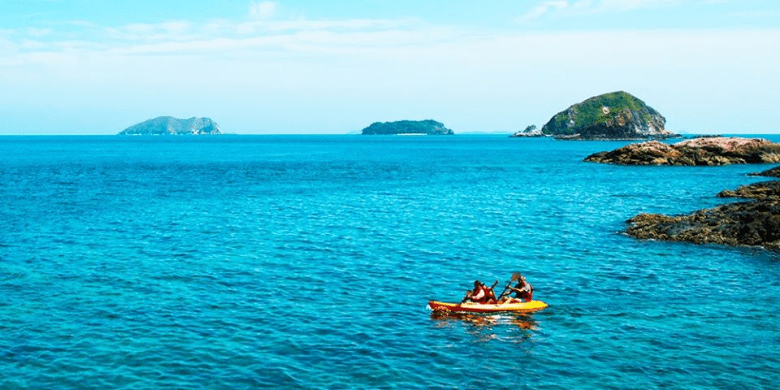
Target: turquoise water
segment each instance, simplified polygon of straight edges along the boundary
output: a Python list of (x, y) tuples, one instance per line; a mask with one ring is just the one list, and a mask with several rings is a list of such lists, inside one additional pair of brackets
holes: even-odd
[[(627, 167), (582, 163), (588, 154), (621, 146), (623, 142), (557, 142), (552, 140), (462, 135), (447, 137), (274, 136), (166, 137), (0, 137), (0, 372), (0, 389), (319, 388), (519, 388), (570, 389), (679, 388), (776, 388), (780, 375), (780, 255), (762, 250), (634, 240), (621, 234), (625, 220), (641, 212), (682, 213), (731, 201), (715, 198), (716, 192), (765, 179), (744, 176), (772, 166), (680, 167)], [(505, 315), (462, 318), (437, 316), (426, 309), (428, 299), (458, 301), (474, 279), (504, 284), (514, 270), (524, 273), (548, 308), (531, 315)]]

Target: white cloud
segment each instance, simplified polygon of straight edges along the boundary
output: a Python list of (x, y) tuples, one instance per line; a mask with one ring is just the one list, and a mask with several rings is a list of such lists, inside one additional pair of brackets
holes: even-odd
[(547, 0), (540, 3), (524, 14), (514, 20), (519, 23), (524, 23), (539, 19), (548, 16), (560, 16), (564, 15), (575, 16), (581, 16), (597, 14), (626, 12), (644, 9), (673, 6), (681, 4), (682, 0), (602, 0), (598, 1), (586, 0), (571, 1), (565, 0)]
[(264, 20), (269, 19), (273, 17), (276, 11), (278, 6), (276, 2), (272, 1), (268, 1), (256, 2), (250, 2), (249, 13), (250, 17), (254, 19)]
[(552, 0), (548, 1), (544, 1), (535, 7), (525, 14), (515, 19), (518, 22), (526, 22), (538, 19), (543, 16), (552, 13), (558, 12), (562, 10), (570, 7), (569, 1), (564, 0)]

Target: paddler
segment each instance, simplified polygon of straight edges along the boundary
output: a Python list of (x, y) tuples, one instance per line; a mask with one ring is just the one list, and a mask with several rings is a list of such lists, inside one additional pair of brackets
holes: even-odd
[(471, 301), (482, 304), (489, 303), (496, 303), (496, 298), (493, 289), (498, 282), (498, 280), (492, 287), (488, 287), (479, 280), (475, 280), (474, 285), (474, 289), (470, 291), (467, 291), (466, 295), (461, 302)]
[(508, 286), (507, 289), (510, 293), (514, 293), (516, 298), (522, 299), (528, 302), (532, 301), (533, 293), (533, 286), (527, 282), (526, 278), (520, 274), (517, 278), (517, 284), (514, 286)]

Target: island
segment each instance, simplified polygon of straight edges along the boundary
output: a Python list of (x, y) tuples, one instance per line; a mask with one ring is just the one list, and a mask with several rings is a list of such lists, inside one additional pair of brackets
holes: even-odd
[(425, 120), (417, 121), (404, 120), (392, 122), (376, 122), (363, 129), (361, 135), (452, 135), (455, 133), (450, 129), (446, 128), (442, 123), (434, 120)]
[(610, 151), (596, 153), (586, 157), (583, 161), (624, 165), (668, 165), (707, 166), (752, 163), (775, 163), (780, 162), (780, 144), (765, 139), (755, 138), (725, 137), (703, 137), (682, 141), (671, 145), (656, 141), (632, 144)]
[(581, 103), (575, 104), (553, 116), (542, 128), (542, 133), (563, 140), (626, 140), (675, 138), (679, 136), (664, 129), (666, 120), (662, 115), (639, 99), (625, 91), (618, 91), (589, 98)]
[(187, 119), (180, 119), (168, 116), (162, 116), (133, 125), (122, 131), (117, 135), (215, 135), (222, 134), (218, 124), (209, 118), (203, 118), (195, 117)]

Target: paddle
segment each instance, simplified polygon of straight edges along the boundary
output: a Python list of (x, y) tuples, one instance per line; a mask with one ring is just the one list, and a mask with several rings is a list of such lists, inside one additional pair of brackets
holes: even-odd
[(505, 296), (512, 292), (507, 292), (513, 282), (515, 282), (520, 279), (521, 274), (518, 272), (514, 272), (512, 276), (502, 292), (497, 299), (497, 301), (499, 301)]

